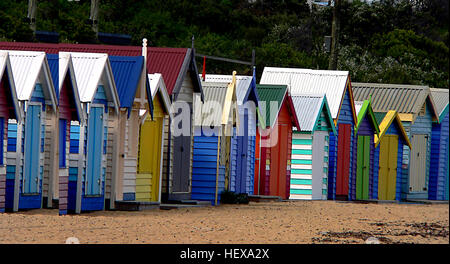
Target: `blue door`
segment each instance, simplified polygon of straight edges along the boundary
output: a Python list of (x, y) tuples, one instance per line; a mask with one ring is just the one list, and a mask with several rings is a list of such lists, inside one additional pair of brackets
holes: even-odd
[(86, 180), (86, 188), (85, 195), (101, 195), (101, 177), (102, 149), (103, 117), (103, 107), (91, 107), (90, 110), (88, 124), (87, 157)]
[(26, 115), (25, 140), (24, 156), (23, 185), (24, 187), (23, 192), (26, 194), (35, 194), (39, 193), (38, 186), (39, 188), (39, 178), (40, 172), (39, 168), (40, 146), (40, 141), (41, 105), (29, 105)]
[(0, 165), (3, 165), (3, 161), (4, 149), (3, 145), (4, 141), (4, 119), (2, 118), (0, 118)]
[(59, 122), (59, 168), (65, 168), (66, 166), (66, 146), (67, 120), (65, 119), (60, 119)]
[(243, 130), (239, 131), (239, 135), (237, 138), (237, 170), (236, 189), (236, 193), (247, 193), (246, 187), (247, 175), (248, 170), (247, 167), (248, 138), (249, 140), (248, 133), (248, 116), (246, 112), (243, 119), (244, 122), (242, 126)]

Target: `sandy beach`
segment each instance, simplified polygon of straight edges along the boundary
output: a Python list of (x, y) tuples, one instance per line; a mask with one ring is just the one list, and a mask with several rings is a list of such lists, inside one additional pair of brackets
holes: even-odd
[(161, 243), (277, 243), (299, 244), (324, 243), (364, 243), (368, 237), (375, 237), (382, 243), (449, 243), (449, 204), (367, 204), (331, 201), (288, 201), (280, 202), (251, 203), (247, 205), (221, 205), (214, 207), (186, 208), (167, 210), (158, 209), (135, 212), (113, 211), (102, 211), (74, 215), (58, 216), (57, 209), (44, 209), (0, 214), (0, 243), (65, 243), (68, 237), (77, 237), (81, 244), (117, 243), (121, 244), (140, 243), (152, 244)]

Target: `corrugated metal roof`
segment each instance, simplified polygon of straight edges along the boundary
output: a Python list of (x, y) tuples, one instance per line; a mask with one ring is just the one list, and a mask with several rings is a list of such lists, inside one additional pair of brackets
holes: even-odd
[[(244, 76), (236, 75), (236, 95), (238, 104), (242, 104), (249, 89), (250, 89), (253, 76)], [(205, 82), (212, 82), (227, 83), (231, 83), (232, 81), (232, 75), (224, 75), (210, 74), (206, 74), (205, 77)]]
[(355, 100), (364, 100), (369, 99), (370, 95), (372, 98), (372, 107), (375, 112), (387, 112), (390, 110), (395, 110), (399, 113), (408, 113), (415, 114), (419, 113), (421, 108), (425, 101), (429, 93), (429, 88), (426, 86), (402, 85), (392, 84), (364, 83), (352, 83), (352, 86)]
[(361, 109), (364, 102), (365, 101), (354, 101), (356, 114), (358, 115)]
[(292, 99), (297, 116), (301, 130), (299, 131), (308, 131), (312, 132), (317, 119), (322, 108), (322, 104), (324, 99), (324, 95), (292, 95)]
[(48, 53), (53, 54), (58, 54), (59, 50), (59, 44), (49, 43), (43, 43), (21, 42), (0, 42), (0, 49), (7, 50), (13, 50), (34, 51), (39, 51)]
[(439, 119), (441, 120), (443, 116), (442, 116), (446, 110), (449, 106), (449, 89), (435, 88), (430, 88), (432, 98), (433, 98), (435, 104), (436, 110), (439, 115)]
[(69, 73), (71, 84), (72, 84), (73, 94), (75, 101), (75, 105), (77, 110), (79, 121), (83, 125), (86, 118), (85, 113), (82, 109), (81, 101), (79, 95), (77, 82), (71, 56), (67, 53), (63, 54), (59, 53), (58, 56), (59, 60), (58, 73), (58, 84), (57, 88), (59, 94), (64, 85), (64, 80)]
[(56, 96), (59, 101), (59, 58), (58, 54), (46, 54), (49, 66), (56, 95)]
[(16, 119), (20, 122), (22, 120), (23, 116), (23, 111), (19, 104), (16, 90), (13, 76), (12, 75), (12, 68), (10, 63), (9, 56), (8, 52), (4, 51), (0, 51), (0, 82), (3, 78), (4, 74), (8, 74), (8, 80), (11, 88), (10, 92), (12, 97), (12, 105), (14, 105), (14, 111)]
[[(196, 107), (194, 115), (194, 125), (197, 126), (207, 125), (220, 126), (222, 122), (222, 114), (225, 103), (226, 96), (229, 83), (225, 82), (224, 83), (216, 82), (202, 82), (202, 86), (204, 94), (204, 103), (202, 104), (197, 95)], [(214, 108), (214, 112), (211, 108), (215, 105), (219, 108)]]
[[(188, 54), (192, 50), (185, 48), (147, 47), (147, 73), (161, 73), (165, 81), (168, 93), (171, 95), (175, 87), (181, 86), (182, 77), (186, 74), (182, 72), (183, 64)], [(109, 45), (87, 44), (68, 44), (64, 43), (56, 44), (32, 43), (20, 42), (0, 42), (0, 49), (21, 50), (29, 50), (44, 51), (48, 53), (56, 54), (59, 52), (75, 52), (98, 53), (105, 53), (111, 56), (142, 56), (142, 46), (127, 46)], [(187, 62), (187, 66), (192, 63), (191, 61)], [(186, 65), (185, 65), (183, 70), (187, 70)]]
[(64, 52), (60, 52), (61, 55), (70, 54), (72, 61), (77, 82), (77, 84), (81, 102), (90, 102), (92, 101), (100, 81), (105, 73), (107, 84), (106, 82), (105, 87), (110, 89), (105, 89), (106, 93), (114, 104), (117, 112), (119, 105), (119, 101), (110, 63), (107, 54), (97, 53), (82, 53), (74, 52), (68, 53)]
[[(13, 76), (17, 94), (19, 100), (29, 100), (34, 89), (35, 85), (38, 81), (43, 85), (44, 93), (55, 107), (57, 104), (56, 94), (54, 89), (50, 71), (46, 57), (45, 52), (25, 51), (8, 51), (11, 63)], [(57, 111), (54, 106), (54, 111)]]
[(376, 147), (377, 147), (383, 137), (391, 125), (394, 120), (396, 121), (400, 129), (400, 132), (407, 145), (411, 150), (411, 144), (409, 140), (408, 136), (400, 119), (396, 110), (391, 110), (386, 113), (386, 114), (380, 123), (379, 127), (380, 131), (379, 135), (374, 135), (375, 148)]
[[(277, 119), (271, 120), (271, 113), (276, 117), (277, 117), (282, 105), (284, 99), (287, 94), (287, 85), (278, 85), (256, 84), (257, 91), (260, 99), (260, 111), (262, 114), (262, 118), (266, 119), (262, 121), (266, 124), (269, 124), (269, 119), (271, 128), (274, 124)], [(276, 108), (272, 108), (271, 102), (276, 102), (278, 107)], [(265, 107), (263, 106), (265, 102)]]
[(129, 108), (130, 111), (134, 101), (134, 100), (141, 75), (144, 62), (144, 58), (141, 56), (130, 57), (120, 56), (111, 56), (109, 57), (113, 73), (121, 108)]
[(260, 82), (262, 84), (279, 84), (288, 85), (291, 95), (304, 94), (326, 94), (331, 113), (332, 118), (336, 120), (341, 103), (342, 102), (346, 86), (349, 75), (349, 71), (338, 71), (318, 70), (291, 68), (285, 68), (265, 67)]
[(171, 103), (170, 98), (165, 85), (162, 75), (158, 73), (154, 73), (156, 74), (148, 74), (148, 79), (150, 83), (151, 98), (154, 100), (157, 93), (159, 92), (163, 100), (164, 105), (166, 109), (167, 113), (172, 114), (170, 113)]

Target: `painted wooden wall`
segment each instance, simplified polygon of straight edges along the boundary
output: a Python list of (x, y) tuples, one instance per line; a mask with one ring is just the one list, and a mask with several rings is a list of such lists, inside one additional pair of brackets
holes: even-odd
[[(412, 135), (417, 134), (424, 134), (428, 136), (427, 142), (426, 165), (425, 186), (428, 187), (428, 180), (429, 168), (430, 164), (431, 144), (432, 117), (431, 115), (432, 110), (427, 100), (426, 105), (426, 112), (424, 116), (418, 116), (413, 124), (407, 121), (402, 122), (405, 129), (412, 144), (414, 144), (412, 139)], [(401, 199), (428, 199), (428, 190), (424, 190), (419, 192), (414, 193), (410, 191), (410, 156), (411, 150), (406, 146), (404, 146), (403, 153), (402, 176), (402, 180), (401, 184), (402, 188), (402, 194)]]
[[(174, 152), (174, 138), (173, 133), (170, 133), (169, 148), (169, 154), (167, 159), (168, 173), (169, 178), (168, 181), (168, 193), (163, 197), (166, 199), (190, 199), (190, 195), (192, 183), (192, 176), (193, 144), (193, 129), (192, 118), (190, 118), (191, 122), (190, 130), (191, 132), (191, 145), (189, 153), (190, 159), (189, 173), (186, 172), (186, 176), (189, 177), (189, 185), (188, 192), (184, 193), (175, 193), (173, 190)], [(194, 91), (193, 84), (190, 76), (190, 72), (188, 70), (183, 80), (179, 94), (176, 101), (182, 101), (187, 102), (192, 104)], [(166, 126), (170, 126), (169, 122)], [(167, 129), (167, 133), (170, 131)]]
[[(24, 122), (19, 124), (11, 120), (8, 125), (8, 142), (6, 187), (5, 196), (6, 194), (5, 206), (15, 211), (18, 209), (30, 209), (41, 208), (42, 204), (43, 176), (44, 158), (45, 134), (45, 126), (46, 114), (45, 109), (51, 108), (51, 106), (46, 107), (42, 88), (41, 84), (37, 83), (32, 93), (31, 102), (37, 103), (41, 105), (40, 123), (39, 125), (40, 129), (39, 134), (40, 140), (38, 153), (34, 154), (39, 156), (38, 175), (38, 181), (37, 183), (38, 193), (31, 195), (23, 195), (23, 168), (25, 164), (24, 149), (26, 122), (26, 114), (29, 109), (26, 109)], [(14, 203), (15, 197), (18, 197), (18, 204)]]
[[(253, 194), (255, 181), (254, 176), (255, 166), (256, 120), (256, 114), (249, 109), (245, 110), (245, 108), (239, 105), (239, 116), (241, 123), (241, 129), (246, 130), (245, 135), (241, 133), (241, 136), (236, 136), (236, 128), (234, 131), (234, 135), (231, 140), (231, 149), (230, 156), (231, 160), (230, 187), (230, 191), (236, 192), (237, 185), (236, 182), (237, 179), (243, 181), (243, 185), (244, 185), (238, 193), (242, 193)], [(246, 164), (241, 164), (243, 159), (239, 159), (240, 149), (238, 144), (240, 140), (246, 140), (245, 144), (247, 145), (246, 158)], [(245, 166), (246, 175), (240, 174), (241, 166)], [(240, 178), (244, 176), (244, 179)], [(241, 139), (237, 138), (241, 137)]]
[(289, 112), (287, 103), (285, 100), (279, 112), (278, 118), (278, 127), (274, 128), (278, 130), (277, 136), (269, 135), (268, 138), (270, 141), (277, 142), (273, 147), (262, 147), (260, 171), (260, 182), (261, 180), (260, 191), (260, 195), (271, 195), (280, 196), (284, 199), (289, 199), (290, 181), (290, 156), (292, 148), (292, 125), (290, 112)]
[(139, 147), (138, 172), (136, 180), (136, 200), (141, 201), (158, 202), (160, 197), (161, 170), (161, 162), (162, 156), (161, 149), (163, 142), (163, 135), (162, 131), (164, 124), (164, 119), (166, 118), (161, 97), (159, 93), (153, 101), (153, 120), (151, 120), (151, 116), (147, 115), (145, 122), (141, 127), (139, 139)]
[[(226, 151), (223, 147), (223, 141), (226, 141), (226, 137), (222, 136), (220, 137), (221, 143), (219, 147), (219, 136), (206, 136), (201, 132), (200, 128), (196, 128), (194, 139), (192, 182), (192, 192), (191, 199), (198, 200), (209, 201), (214, 206), (216, 191), (217, 163), (219, 160), (218, 199), (218, 203), (220, 203), (220, 194), (225, 188), (225, 161), (223, 155), (226, 155)], [(218, 146), (219, 148), (219, 154), (218, 151)]]
[[(349, 167), (349, 179), (353, 179), (356, 172), (356, 155), (352, 155), (356, 152), (356, 145), (358, 144), (353, 144), (354, 140), (354, 129), (355, 121), (353, 117), (352, 108), (352, 103), (348, 94), (348, 88), (345, 93), (339, 114), (336, 124), (336, 128), (337, 136), (332, 133), (330, 135), (330, 158), (329, 162), (328, 183), (328, 199), (336, 200), (336, 190), (337, 160), (338, 146), (339, 128), (339, 124), (351, 124), (351, 133), (350, 156)], [(349, 182), (349, 197), (352, 197), (352, 190), (350, 187), (353, 183)]]
[(428, 195), (429, 195), (428, 199), (433, 200), (448, 200), (448, 188), (449, 166), (448, 162), (449, 144), (449, 115), (448, 112), (439, 125), (438, 123), (433, 123), (432, 128), (431, 153), (429, 186)]
[[(374, 176), (373, 174), (374, 162), (375, 152), (374, 139), (375, 129), (373, 125), (369, 119), (369, 114), (366, 114), (364, 118), (361, 121), (361, 123), (357, 133), (357, 136), (369, 136), (370, 138), (370, 149), (369, 154), (370, 152), (369, 161), (369, 199), (373, 199), (373, 180)], [(356, 198), (356, 173), (351, 180), (352, 198), (354, 201)], [(358, 149), (361, 146), (357, 146)]]
[[(399, 201), (401, 199), (402, 179), (402, 172), (403, 154), (403, 150), (405, 147), (409, 149), (409, 148), (406, 144), (405, 140), (402, 138), (400, 129), (396, 122), (393, 122), (386, 132), (385, 134), (390, 135), (398, 135), (399, 139), (398, 141), (397, 152), (397, 168), (396, 187), (396, 191), (395, 200)], [(374, 186), (375, 193), (376, 191), (376, 196), (374, 196), (374, 199), (378, 199), (378, 183), (379, 173), (375, 176), (376, 178), (376, 186)], [(375, 164), (379, 164), (379, 160), (380, 150), (378, 145), (377, 149), (378, 159), (378, 163)], [(376, 170), (379, 172), (379, 166)]]
[(6, 89), (9, 89), (9, 82), (7, 78), (7, 74), (3, 74), (5, 75), (0, 80), (0, 212), (5, 212), (5, 204), (6, 182), (6, 175), (7, 171), (6, 167), (7, 161), (6, 155), (7, 157), (8, 133), (8, 119), (10, 116), (10, 112), (13, 108), (11, 103), (8, 103), (8, 100), (10, 92)]

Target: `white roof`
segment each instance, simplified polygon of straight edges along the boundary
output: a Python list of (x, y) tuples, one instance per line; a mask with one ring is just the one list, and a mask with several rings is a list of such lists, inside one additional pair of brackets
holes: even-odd
[[(236, 75), (236, 95), (237, 101), (239, 105), (243, 104), (243, 101), (250, 87), (253, 76), (244, 76)], [(226, 75), (210, 74), (206, 74), (205, 77), (205, 82), (214, 83), (231, 83), (232, 81), (232, 75)], [(200, 73), (200, 77), (201, 79), (201, 75)]]
[(69, 73), (71, 77), (72, 86), (74, 90), (73, 92), (77, 109), (78, 114), (80, 119), (79, 122), (83, 123), (86, 117), (85, 118), (85, 113), (82, 109), (81, 102), (78, 91), (77, 83), (74, 69), (71, 56), (70, 53), (60, 53), (58, 57), (59, 59), (59, 70), (58, 74), (59, 80), (58, 84), (59, 94), (61, 94), (61, 90), (63, 86), (65, 77)]
[(355, 107), (355, 111), (357, 116), (358, 115), (360, 110), (361, 109), (364, 102), (365, 101), (354, 101)]
[(162, 74), (158, 73), (153, 73), (155, 74), (148, 74), (148, 78), (151, 92), (152, 101), (154, 100), (158, 90), (163, 100), (166, 111), (170, 113), (170, 109), (171, 105), (170, 100)]
[[(28, 51), (8, 51), (11, 64), (17, 95), (19, 100), (24, 101), (29, 100), (35, 87), (36, 83), (40, 83), (43, 87), (45, 97), (51, 101), (52, 105), (57, 106), (56, 96), (47, 59), (44, 52)], [(52, 108), (56, 111), (56, 107)]]
[(8, 73), (9, 83), (12, 89), (11, 90), (11, 94), (13, 98), (13, 100), (12, 104), (14, 105), (16, 116), (19, 122), (22, 118), (23, 114), (22, 109), (19, 105), (14, 81), (12, 74), (12, 71), (8, 54), (8, 52), (4, 51), (0, 51), (0, 82), (3, 77), (4, 74)]
[(309, 69), (286, 68), (265, 67), (259, 84), (281, 84), (288, 85), (291, 95), (304, 94), (310, 93), (315, 94), (326, 94), (332, 118), (336, 120), (344, 94), (349, 74), (348, 71), (313, 70)]
[(107, 54), (103, 53), (91, 53), (69, 52), (59, 52), (60, 56), (66, 56), (66, 54), (70, 54), (72, 61), (76, 78), (79, 95), (81, 102), (91, 102), (97, 90), (99, 83), (104, 83), (106, 95), (110, 98), (107, 98), (114, 103), (114, 107), (118, 112), (119, 101), (110, 63)]
[(292, 96), (292, 99), (299, 124), (300, 128), (299, 131), (313, 131), (317, 119), (322, 108), (322, 104), (324, 99), (325, 98), (323, 94), (321, 95), (306, 94), (304, 95), (296, 95)]

